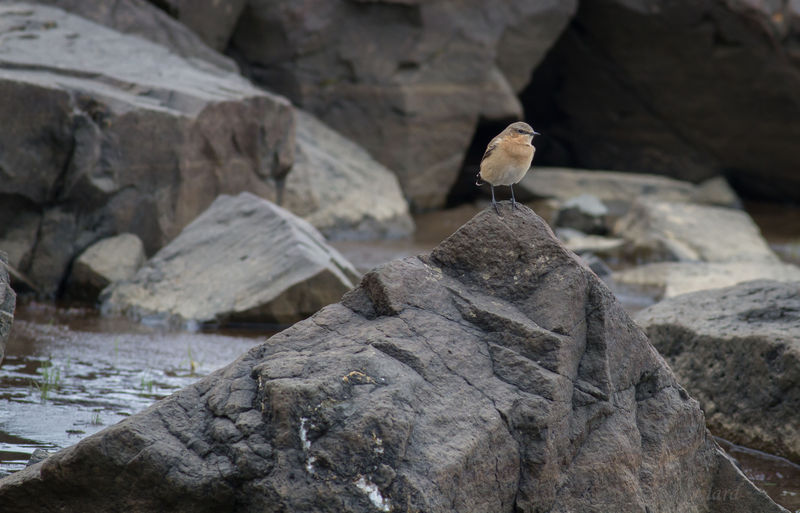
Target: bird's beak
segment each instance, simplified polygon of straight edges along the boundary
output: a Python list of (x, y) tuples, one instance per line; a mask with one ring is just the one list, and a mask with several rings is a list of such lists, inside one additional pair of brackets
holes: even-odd
[(538, 132), (534, 131), (533, 130), (532, 135), (537, 136), (542, 135)]

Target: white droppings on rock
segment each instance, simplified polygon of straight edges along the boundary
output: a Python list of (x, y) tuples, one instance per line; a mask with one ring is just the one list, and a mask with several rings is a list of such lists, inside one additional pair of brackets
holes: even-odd
[(362, 475), (361, 475), (355, 485), (362, 491), (367, 494), (374, 506), (382, 511), (387, 512), (391, 511), (391, 504), (388, 498), (384, 498), (377, 486)]
[(309, 419), (305, 417), (301, 417), (300, 421), (299, 434), (301, 441), (303, 450), (306, 455), (306, 462), (305, 469), (310, 473), (314, 472), (313, 464), (316, 462), (316, 458), (308, 453), (311, 447), (311, 443), (308, 437), (308, 431), (305, 425), (308, 423)]

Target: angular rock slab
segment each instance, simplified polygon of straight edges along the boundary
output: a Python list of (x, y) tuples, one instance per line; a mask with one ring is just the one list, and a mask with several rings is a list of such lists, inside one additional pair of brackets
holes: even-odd
[(629, 242), (631, 251), (640, 262), (667, 260), (674, 261), (727, 262), (750, 262), (779, 263), (778, 257), (769, 247), (756, 224), (746, 212), (727, 208), (679, 203), (673, 203), (644, 200), (635, 203), (627, 214), (616, 223), (614, 230), (616, 236), (626, 238)]
[[(212, 40), (175, 19), (165, 12), (146, 0), (35, 0), (40, 4), (49, 4), (120, 32), (135, 35), (152, 42), (169, 48), (174, 52), (190, 60), (196, 59), (206, 61), (219, 68), (238, 73), (238, 68), (235, 62), (214, 50), (215, 46), (211, 44)], [(219, 10), (228, 12), (228, 8), (237, 9), (227, 0)], [(171, 4), (180, 0), (169, 0)]]
[(358, 275), (351, 265), (308, 223), (268, 201), (248, 193), (242, 193), (237, 196), (222, 195), (202, 214), (144, 265), (131, 280), (113, 284), (102, 293), (102, 311), (111, 314), (122, 313), (151, 322), (174, 324), (216, 323), (231, 320), (257, 322), (290, 323), (309, 316), (324, 306), (337, 301), (354, 285)]
[(0, 364), (2, 363), (8, 338), (11, 330), (16, 303), (16, 295), (10, 284), (9, 272), (6, 266), (8, 263), (8, 258), (5, 252), (0, 251)]
[(95, 300), (103, 289), (113, 282), (131, 279), (146, 260), (143, 243), (135, 234), (126, 233), (100, 240), (88, 248), (73, 262), (68, 281), (66, 293), (73, 297)]
[(556, 240), (546, 223), (524, 206), (516, 211), (503, 202), (503, 218), (488, 209), (479, 214), (429, 254), (397, 260), (371, 271), (342, 301), (276, 335), (225, 368), (120, 423), (0, 481), (0, 500), (4, 505), (55, 510), (79, 505), (84, 512), (135, 505), (140, 512), (163, 508), (202, 511), (366, 511), (495, 512), (649, 511), (784, 512), (753, 486), (712, 441), (697, 403), (679, 386), (669, 368), (604, 285)]
[(0, 136), (0, 207), (0, 245), (8, 250), (11, 263), (47, 293), (55, 294), (72, 259), (97, 239), (128, 231), (140, 237), (151, 254), (172, 239), (220, 194), (250, 190), (263, 197), (274, 197), (274, 184), (291, 166), (294, 138), (291, 106), (286, 99), (263, 92), (238, 75), (195, 60), (188, 61), (164, 47), (138, 37), (122, 34), (52, 7), (18, 2), (0, 3), (0, 118), (4, 121)]
[(721, 289), (687, 294), (660, 302), (637, 314), (637, 320), (691, 394), (698, 399), (706, 415), (707, 424), (714, 434), (743, 445), (786, 457), (800, 464), (800, 326), (800, 281), (787, 283), (764, 280), (756, 280)]
[(336, 132), (308, 113), (295, 108), (296, 136), (296, 147), (295, 158), (291, 171), (287, 176), (282, 206), (307, 220), (318, 229), (329, 239), (397, 238), (410, 236), (414, 230), (414, 223), (396, 177), (391, 171), (375, 160), (361, 147)]

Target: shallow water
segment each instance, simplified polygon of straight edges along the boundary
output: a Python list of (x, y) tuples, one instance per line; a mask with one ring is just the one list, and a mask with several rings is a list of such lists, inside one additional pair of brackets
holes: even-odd
[[(5, 359), (0, 370), (0, 476), (22, 469), (35, 449), (58, 450), (146, 408), (154, 402), (224, 366), (275, 332), (274, 327), (264, 326), (205, 333), (193, 333), (149, 327), (123, 319), (100, 317), (93, 308), (34, 303), (19, 303)], [(333, 244), (360, 270), (365, 271), (395, 258), (427, 252), (488, 204), (484, 203), (416, 216), (417, 232), (414, 239), (364, 242), (337, 242)], [(727, 451), (737, 459), (746, 475), (790, 511), (800, 511), (800, 467), (785, 460), (720, 441)], [(773, 210), (764, 207), (755, 218), (772, 246), (800, 241), (800, 225), (790, 226)], [(628, 311), (640, 310), (653, 302), (652, 295), (642, 291), (613, 289)]]
[(254, 333), (231, 335), (164, 331), (150, 328), (121, 319), (101, 318), (90, 308), (59, 308), (50, 304), (30, 303), (18, 306), (4, 361), (0, 370), (0, 476), (23, 468), (34, 449), (56, 450), (73, 444), (85, 437), (142, 410), (154, 402), (231, 362), (251, 347), (265, 340), (270, 333)]

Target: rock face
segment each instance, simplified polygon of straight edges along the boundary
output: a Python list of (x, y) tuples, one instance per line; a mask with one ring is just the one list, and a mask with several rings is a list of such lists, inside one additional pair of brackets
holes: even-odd
[(488, 3), (481, 0), (456, 1), (348, 2), (276, 0), (249, 0), (230, 44), (253, 79), (288, 97), (367, 149), (376, 159), (397, 173), (404, 191), (415, 208), (443, 206), (448, 191), (455, 180), (479, 118), (496, 119), (520, 118), (523, 111), (515, 94), (529, 81), (530, 73), (551, 46), (576, 9), (576, 0), (550, 0), (542, 1), (510, 0)]
[(151, 254), (174, 236), (220, 194), (250, 190), (264, 197), (274, 197), (273, 180), (282, 177), (291, 165), (294, 139), (291, 106), (287, 100), (262, 92), (240, 77), (206, 64), (201, 68), (156, 44), (115, 32), (58, 9), (25, 3), (0, 3), (0, 115), (5, 127), (0, 133), (0, 213), (0, 245), (9, 252), (10, 262), (47, 293), (55, 293), (72, 258), (96, 239), (129, 231), (140, 237)]
[(2, 363), (9, 334), (13, 323), (13, 319), (16, 303), (16, 294), (10, 285), (9, 274), (7, 269), (8, 259), (6, 253), (0, 251), (0, 364)]
[(161, 6), (171, 15), (198, 34), (207, 45), (219, 51), (224, 51), (239, 17), (248, 0), (150, 0), (155, 4)]
[(143, 266), (130, 281), (113, 283), (102, 295), (102, 310), (107, 313), (122, 313), (149, 321), (173, 324), (188, 323), (223, 323), (228, 320), (258, 322), (290, 323), (311, 315), (324, 306), (339, 300), (344, 293), (353, 287), (358, 275), (349, 263), (308, 223), (276, 205), (248, 193), (242, 193), (235, 197), (221, 195), (213, 204)]
[(5, 507), (50, 511), (80, 508), (88, 512), (134, 507), (139, 511), (423, 511), (434, 512), (633, 511), (784, 512), (747, 481), (709, 436), (698, 404), (678, 385), (669, 368), (604, 285), (555, 239), (548, 226), (525, 206), (515, 211), (505, 202), (502, 217), (484, 210), (429, 254), (391, 262), (365, 275), (359, 287), (342, 300), (275, 336), (225, 368), (120, 423), (0, 481), (0, 500)]
[(296, 145), (295, 160), (290, 172), (287, 176), (282, 206), (303, 217), (318, 229), (329, 239), (390, 238), (411, 236), (415, 227), (396, 177), (392, 172), (376, 161), (362, 148), (326, 126), (311, 115), (297, 109), (295, 113), (296, 131)]
[(143, 243), (135, 234), (126, 233), (99, 241), (88, 248), (73, 262), (67, 285), (67, 294), (73, 297), (91, 300), (95, 300), (103, 289), (113, 282), (131, 279), (146, 260)]
[[(177, 54), (194, 61), (206, 61), (222, 69), (233, 72), (238, 72), (236, 62), (213, 50), (220, 48), (210, 44), (214, 38), (200, 37), (208, 34), (201, 32), (195, 33), (188, 27), (170, 16), (145, 0), (35, 0), (40, 4), (49, 4), (120, 32), (127, 34), (136, 35), (154, 43), (167, 47)], [(223, 6), (231, 6), (231, 0), (225, 0)], [(179, 0), (171, 0), (170, 4), (179, 3)], [(225, 11), (226, 7), (221, 7), (218, 11)], [(213, 20), (219, 22), (219, 17)]]
[(707, 424), (713, 433), (737, 443), (787, 457), (795, 462), (800, 462), (800, 370), (800, 282), (787, 283), (759, 280), (717, 290), (692, 293), (661, 302), (637, 314), (637, 320), (691, 394), (698, 399), (706, 414)]
[(581, 2), (574, 20), (533, 77), (530, 90), (522, 96), (529, 118), (542, 120), (536, 126), (553, 144), (554, 152), (537, 152), (538, 161), (582, 167), (654, 172), (696, 182), (724, 172), (737, 189), (765, 197), (800, 200), (800, 175), (797, 171), (797, 142), (800, 138), (800, 51), (800, 29), (797, 2), (738, 0), (703, 1), (685, 0), (593, 0)]
[(777, 263), (779, 259), (769, 247), (756, 225), (747, 213), (732, 209), (691, 204), (648, 201), (637, 201), (624, 217), (615, 224), (614, 231), (617, 236), (623, 236), (630, 241), (631, 250), (640, 261), (666, 260), (671, 261), (731, 262), (739, 261)]

